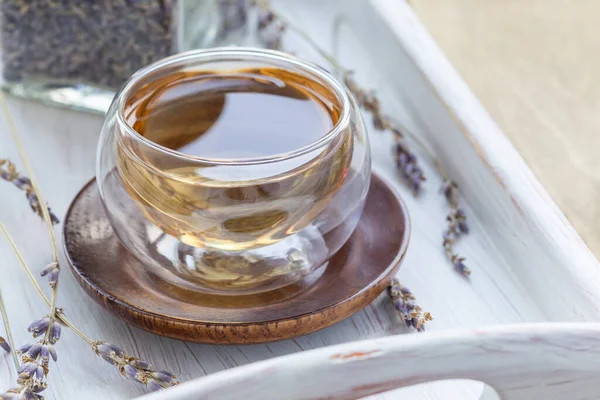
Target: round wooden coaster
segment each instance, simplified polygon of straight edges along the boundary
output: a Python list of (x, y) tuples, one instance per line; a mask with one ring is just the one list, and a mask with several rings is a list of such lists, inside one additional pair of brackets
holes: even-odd
[(111, 228), (98, 192), (95, 180), (87, 184), (75, 198), (66, 216), (63, 235), (66, 254), (75, 276), (83, 288), (102, 306), (129, 323), (156, 334), (193, 342), (224, 344), (247, 344), (280, 340), (320, 330), (346, 318), (370, 304), (386, 287), (396, 272), (407, 248), (410, 228), (406, 207), (395, 192), (382, 179), (373, 175), (364, 211), (357, 228), (347, 243), (333, 258), (320, 276), (267, 293), (243, 296), (218, 296), (179, 290), (149, 275), (142, 264), (125, 250)]

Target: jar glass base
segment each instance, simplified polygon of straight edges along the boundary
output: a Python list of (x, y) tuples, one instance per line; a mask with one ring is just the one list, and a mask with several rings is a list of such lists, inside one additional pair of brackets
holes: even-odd
[(1, 86), (3, 91), (13, 96), (29, 100), (34, 100), (44, 104), (66, 108), (79, 111), (83, 111), (105, 116), (116, 93), (115, 91), (83, 84), (60, 83), (56, 83), (29, 81), (22, 81), (20, 82), (2, 82)]

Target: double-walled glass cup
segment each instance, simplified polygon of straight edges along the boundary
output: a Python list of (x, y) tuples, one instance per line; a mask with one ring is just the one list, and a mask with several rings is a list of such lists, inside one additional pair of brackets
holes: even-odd
[[(320, 67), (282, 53), (256, 49), (225, 48), (184, 53), (164, 59), (137, 72), (124, 86), (115, 98), (106, 117), (99, 145), (97, 163), (97, 179), (102, 199), (114, 230), (123, 245), (146, 266), (146, 272), (171, 285), (188, 290), (230, 295), (257, 293), (276, 289), (320, 273), (330, 259), (346, 242), (356, 227), (363, 208), (370, 181), (370, 151), (365, 128), (357, 105), (341, 83)], [(232, 71), (250, 68), (260, 69), (274, 67), (301, 75), (307, 85), (318, 88), (339, 111), (332, 129), (310, 144), (286, 153), (252, 158), (207, 158), (190, 155), (160, 145), (139, 134), (127, 119), (125, 111), (140, 91), (173, 74), (195, 71), (212, 71), (226, 76)]]

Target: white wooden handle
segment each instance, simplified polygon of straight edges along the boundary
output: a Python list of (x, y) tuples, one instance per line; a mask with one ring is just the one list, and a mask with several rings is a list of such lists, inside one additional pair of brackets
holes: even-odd
[(273, 359), (213, 374), (162, 392), (144, 396), (143, 400), (232, 399), (256, 400), (273, 399), (354, 399), (410, 385), (445, 379), (471, 379), (485, 382), (497, 390), (502, 399), (566, 399), (570, 400), (600, 398), (600, 323), (554, 324), (543, 323), (499, 326), (472, 330), (458, 330), (396, 336), (339, 345)]

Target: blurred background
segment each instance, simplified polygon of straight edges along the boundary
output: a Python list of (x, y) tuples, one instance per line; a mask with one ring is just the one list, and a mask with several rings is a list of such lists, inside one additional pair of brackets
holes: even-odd
[(455, 67), (530, 166), (539, 179), (595, 254), (600, 258), (600, 103), (600, 36), (598, 32), (598, 16), (600, 12), (600, 1), (582, 0), (411, 0), (411, 4), (429, 31)]

